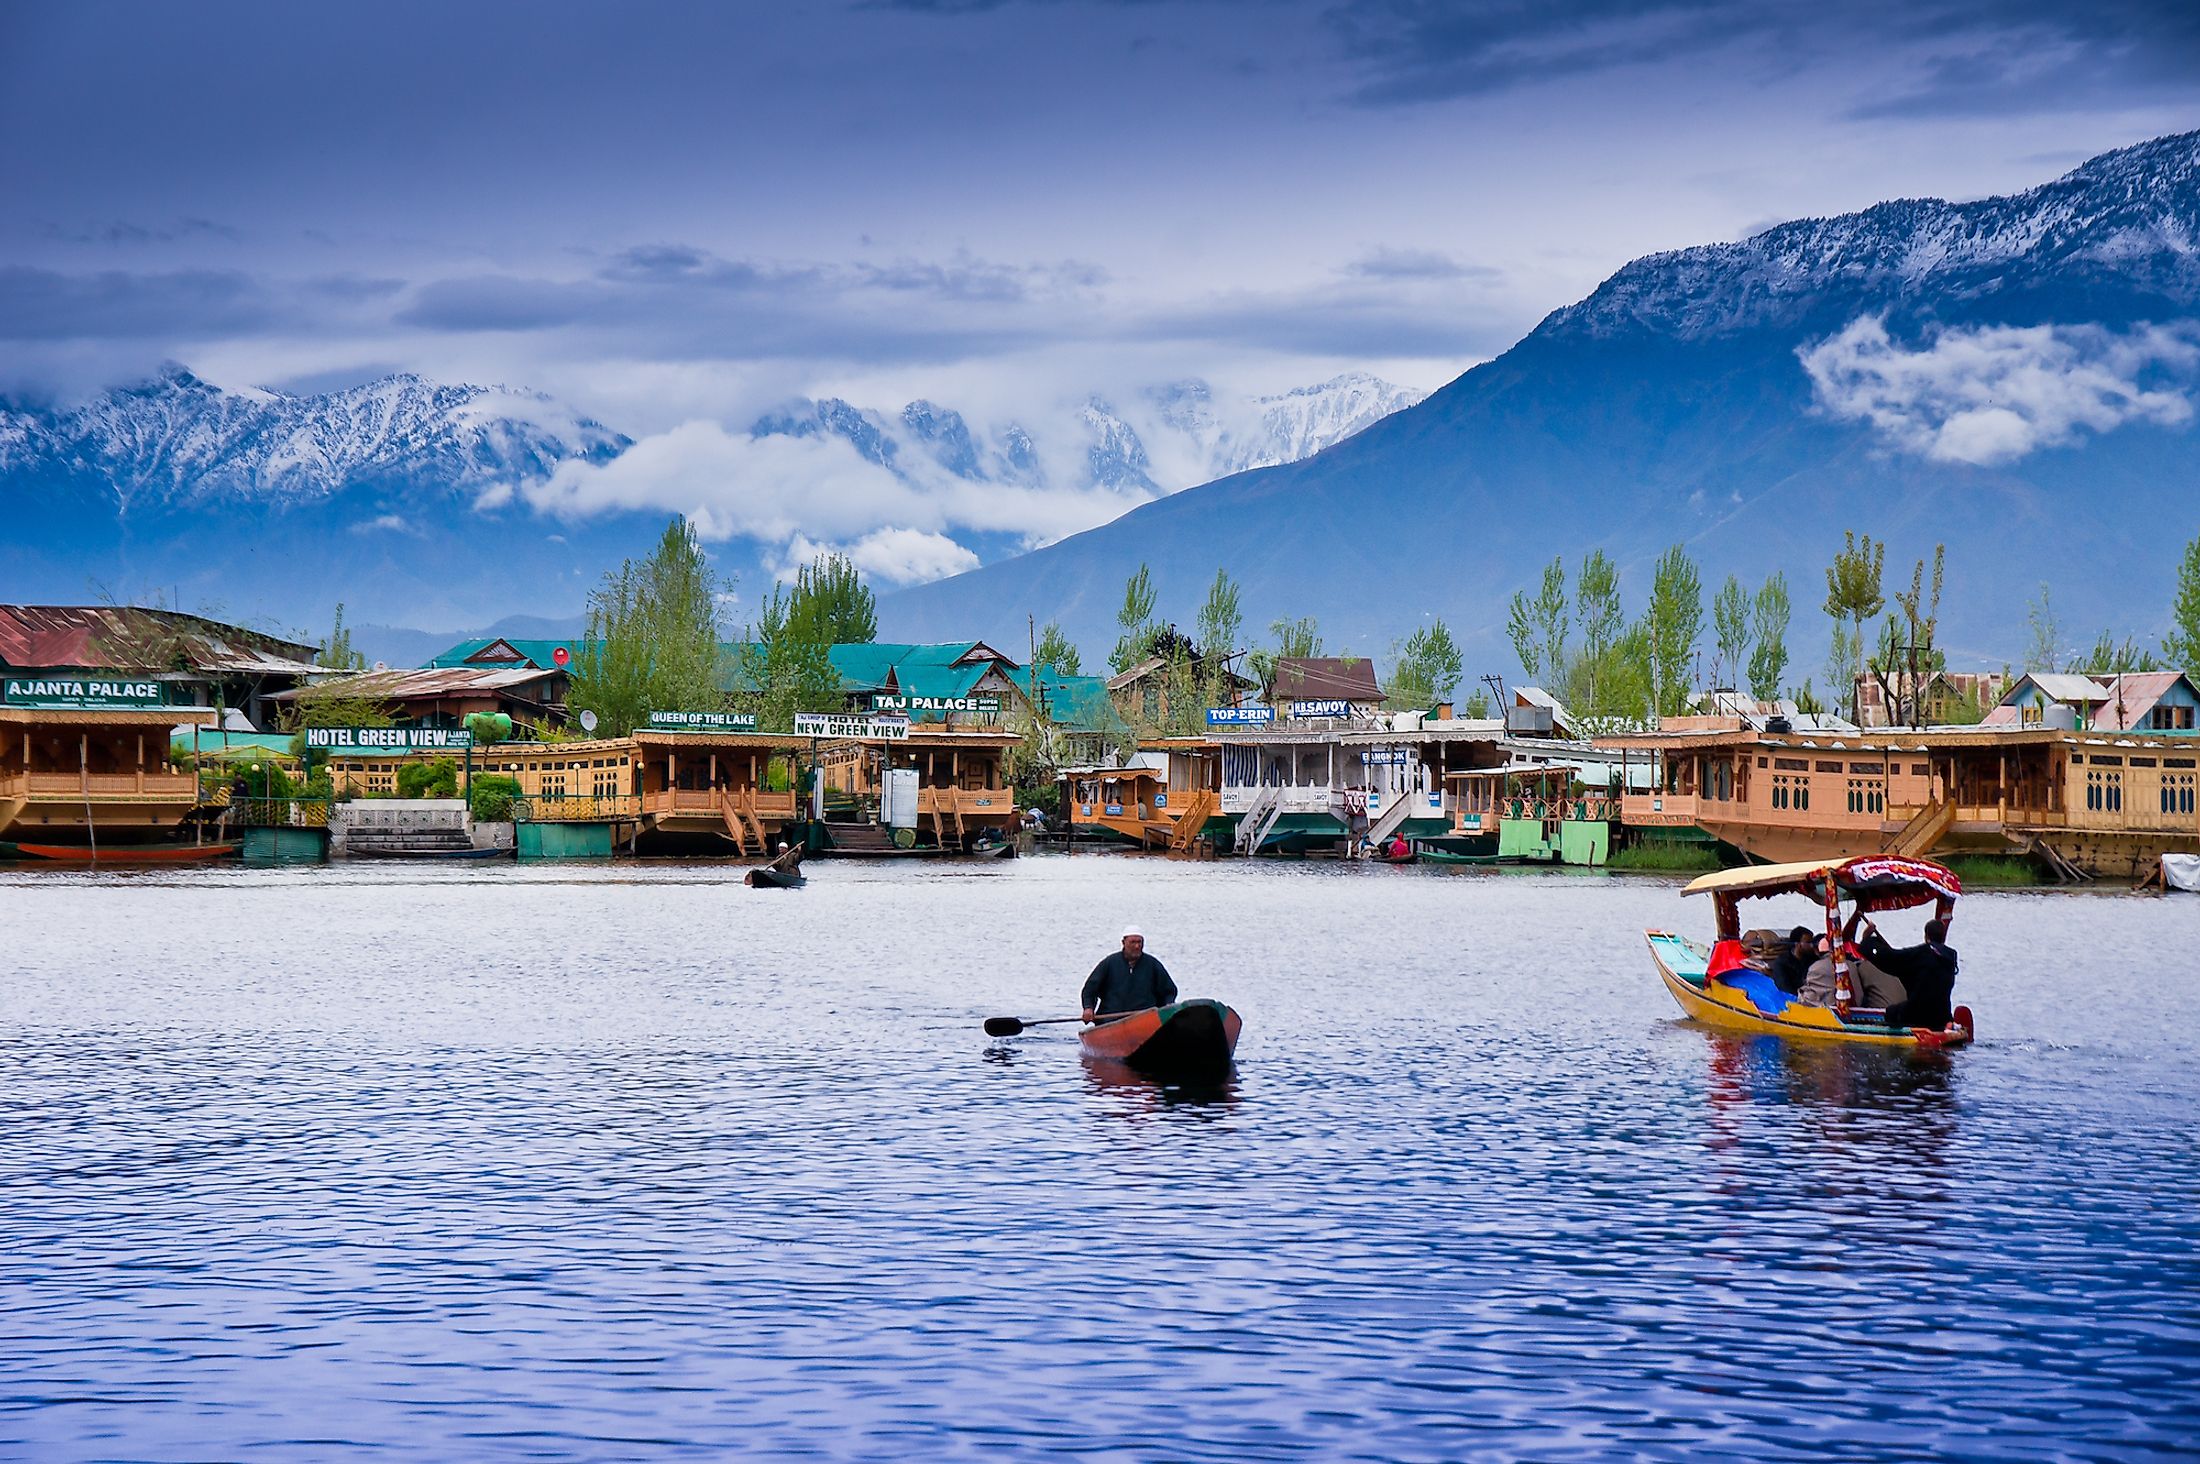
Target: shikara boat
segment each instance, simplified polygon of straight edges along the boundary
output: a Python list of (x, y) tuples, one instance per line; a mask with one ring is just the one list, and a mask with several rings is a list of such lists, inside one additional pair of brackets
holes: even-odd
[(1220, 1001), (1202, 998), (1100, 1019), (1080, 1032), (1080, 1043), (1085, 1056), (1121, 1062), (1140, 1071), (1164, 1075), (1197, 1075), (1224, 1072), (1230, 1064), (1242, 1025), (1240, 1015)]
[(1503, 856), (1493, 853), (1464, 853), (1430, 847), (1425, 847), (1418, 851), (1422, 862), (1437, 864), (1476, 865), (1486, 865), (1498, 863)]
[(1950, 921), (1962, 884), (1952, 872), (1932, 861), (1892, 856), (1866, 856), (1853, 859), (1753, 866), (1706, 875), (1687, 885), (1682, 894), (1712, 894), (1717, 912), (1718, 944), (1710, 948), (1667, 931), (1646, 931), (1650, 952), (1669, 991), (1689, 1017), (1724, 1030), (1889, 1046), (1940, 1048), (1961, 1046), (1973, 1040), (1970, 1008), (1958, 1006), (1948, 1027), (1939, 1031), (1887, 1024), (1884, 1011), (1810, 1003), (1780, 991), (1768, 974), (1744, 964), (1739, 909), (1741, 900), (1800, 894), (1822, 907), (1828, 932), (1839, 932), (1842, 902), (1868, 914), (1933, 904), (1941, 921)]
[(95, 850), (84, 845), (60, 845), (0, 841), (0, 859), (20, 859), (82, 864), (137, 863), (195, 863), (216, 861), (237, 857), (241, 846), (234, 842), (197, 845), (108, 845)]
[(791, 889), (804, 887), (807, 878), (799, 873), (792, 873), (765, 867), (758, 867), (748, 871), (744, 881), (749, 887), (763, 889)]

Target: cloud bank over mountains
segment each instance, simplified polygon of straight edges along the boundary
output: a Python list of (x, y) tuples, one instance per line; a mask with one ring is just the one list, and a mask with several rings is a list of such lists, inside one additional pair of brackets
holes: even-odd
[(2194, 416), (2189, 392), (2200, 360), (2200, 328), (2188, 324), (2115, 330), (2088, 323), (1942, 330), (1923, 346), (1908, 348), (1893, 340), (1882, 317), (1864, 317), (1834, 336), (1799, 352), (1821, 406), (1836, 418), (1869, 422), (1893, 447), (1934, 461), (1989, 466), (2012, 463), (2039, 449), (2070, 445), (2086, 433), (2106, 433), (2133, 422), (2180, 427)]

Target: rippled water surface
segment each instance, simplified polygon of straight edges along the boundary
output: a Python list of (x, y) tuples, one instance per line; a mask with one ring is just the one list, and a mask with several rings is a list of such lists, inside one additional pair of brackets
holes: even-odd
[[(724, 866), (0, 875), (0, 1448), (34, 1459), (816, 1457), (929, 1458), (1062, 1451), (1118, 1459), (1577, 1457), (2173, 1456), (2200, 1439), (2200, 898), (1975, 895), (1955, 929), (1982, 1043), (1942, 1060), (1724, 1038), (1679, 1021), (1642, 948), (1645, 924), (1698, 932), (1712, 912), (1656, 880), (1060, 857), (921, 869), (818, 865), (806, 891), (748, 892)], [(1087, 1068), (1064, 1027), (990, 1042), (983, 1015), (1058, 1016), (1129, 917), (1190, 993), (1224, 996), (1246, 1015), (1236, 1077), (1216, 1090), (1178, 1090)]]

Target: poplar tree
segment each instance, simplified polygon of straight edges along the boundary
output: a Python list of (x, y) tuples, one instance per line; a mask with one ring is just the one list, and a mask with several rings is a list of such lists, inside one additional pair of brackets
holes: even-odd
[(1752, 694), (1760, 700), (1771, 700), (1778, 697), (1789, 657), (1785, 639), (1791, 616), (1791, 602), (1784, 574), (1775, 570), (1766, 580), (1757, 593), (1753, 604), (1751, 629), (1754, 645), (1749, 658), (1749, 681)]
[(1126, 582), (1123, 603), (1118, 612), (1117, 619), (1120, 635), (1110, 658), (1111, 669), (1119, 674), (1148, 656), (1155, 629), (1154, 614), (1156, 594), (1148, 567), (1142, 562)]
[(1203, 707), (1224, 705), (1232, 700), (1230, 661), (1238, 653), (1243, 632), (1241, 588), (1219, 567), (1197, 617), (1197, 638), (1200, 657), (1197, 695), (1201, 703), (1199, 722), (1204, 723)]
[(1532, 680), (1547, 677), (1556, 682), (1565, 670), (1565, 645), (1569, 628), (1563, 560), (1560, 556), (1543, 570), (1539, 595), (1531, 602), (1523, 591), (1516, 591), (1510, 601), (1507, 631), (1524, 674)]
[(1450, 698), (1463, 674), (1463, 657), (1443, 621), (1438, 619), (1412, 633), (1397, 651), (1397, 658), (1387, 678), (1388, 706), (1398, 710), (1425, 710)]
[(1713, 603), (1713, 627), (1719, 655), (1712, 680), (1720, 687), (1731, 688), (1739, 685), (1744, 674), (1751, 633), (1751, 600), (1737, 576), (1729, 574)]
[(2163, 655), (2168, 665), (2200, 679), (2200, 538), (2196, 538), (2186, 547), (2177, 572), (2176, 587), (2171, 609), (2172, 629), (2163, 642)]
[(1039, 633), (1033, 653), (1033, 664), (1036, 669), (1051, 670), (1059, 676), (1077, 676), (1081, 674), (1080, 654), (1076, 646), (1069, 641), (1058, 622), (1050, 621)]
[(345, 620), (343, 603), (339, 602), (335, 608), (333, 627), (327, 642), (314, 658), (314, 665), (348, 671), (363, 671), (367, 664), (364, 655), (354, 648), (350, 632)]
[(1886, 603), (1881, 587), (1885, 545), (1875, 543), (1868, 534), (1860, 539), (1853, 530), (1845, 532), (1845, 545), (1827, 569), (1828, 592), (1823, 609), (1837, 624), (1833, 663), (1829, 668), (1847, 689), (1851, 720), (1856, 721), (1859, 690), (1856, 683), (1861, 667), (1865, 624), (1878, 615)]
[(1700, 574), (1681, 546), (1676, 545), (1661, 556), (1655, 568), (1649, 601), (1641, 624), (1643, 657), (1649, 684), (1649, 712), (1654, 717), (1678, 715), (1686, 706), (1690, 680), (1690, 664), (1701, 631), (1703, 615)]

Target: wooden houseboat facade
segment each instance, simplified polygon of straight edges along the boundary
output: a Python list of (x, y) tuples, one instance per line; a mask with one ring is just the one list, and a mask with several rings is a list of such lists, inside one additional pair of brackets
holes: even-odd
[(2019, 728), (1944, 729), (1875, 734), (1782, 734), (1717, 723), (1729, 718), (1670, 718), (1658, 731), (1602, 740), (1647, 774), (1639, 791), (1632, 783), (1620, 802), (1623, 822), (1633, 832), (1696, 828), (1758, 860), (1784, 862), (1879, 853), (1941, 857), (1961, 853), (2033, 855), (2065, 873), (2132, 879), (2156, 867), (2163, 853), (2200, 852), (2200, 810), (2194, 805), (2200, 748), (2191, 738)]

